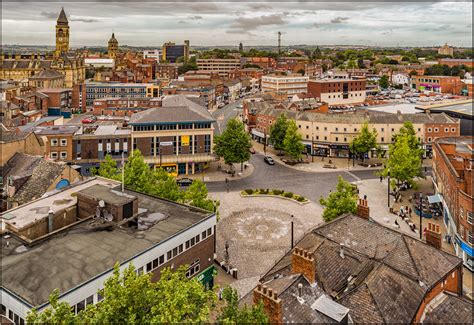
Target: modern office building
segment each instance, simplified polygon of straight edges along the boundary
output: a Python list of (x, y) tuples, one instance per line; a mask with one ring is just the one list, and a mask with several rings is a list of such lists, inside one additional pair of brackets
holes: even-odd
[(88, 82), (85, 84), (86, 104), (88, 106), (92, 106), (95, 99), (112, 98), (131, 98), (154, 97), (159, 97), (159, 85), (148, 83), (130, 83), (108, 82)]
[(1, 266), (2, 280), (0, 288), (2, 316), (17, 324), (24, 324), (28, 312), (34, 307), (40, 312), (50, 306), (48, 298), (54, 289), (59, 289), (59, 300), (68, 302), (77, 313), (91, 305), (99, 302), (104, 298), (101, 294), (105, 280), (112, 274), (115, 263), (119, 263), (122, 270), (133, 263), (138, 273), (152, 273), (152, 281), (159, 281), (161, 270), (167, 267), (174, 270), (183, 265), (188, 265), (187, 277), (196, 277), (207, 287), (213, 287), (216, 215), (200, 209), (179, 204), (126, 189), (122, 191), (120, 182), (99, 178), (90, 178), (55, 193), (10, 210), (1, 214)]
[(183, 57), (186, 62), (189, 58), (189, 40), (185, 40), (183, 45), (176, 45), (175, 43), (169, 42), (163, 44), (162, 49), (162, 58), (164, 62), (175, 63), (178, 58)]
[(261, 86), (262, 92), (268, 92), (283, 93), (289, 96), (300, 93), (306, 93), (308, 84), (309, 77), (305, 76), (301, 76), (300, 74), (280, 75), (272, 74), (274, 75), (270, 75), (262, 76)]
[(308, 92), (314, 97), (319, 99), (320, 101), (328, 103), (330, 105), (347, 105), (364, 102), (366, 98), (366, 79), (318, 79), (316, 80), (309, 80), (308, 85)]
[(240, 59), (236, 58), (224, 59), (210, 58), (212, 59), (197, 59), (196, 62), (199, 70), (206, 71), (218, 74), (219, 76), (226, 77), (234, 70), (240, 68)]

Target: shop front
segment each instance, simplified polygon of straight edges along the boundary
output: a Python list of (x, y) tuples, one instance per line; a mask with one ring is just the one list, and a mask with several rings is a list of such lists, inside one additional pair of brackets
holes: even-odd
[(464, 264), (470, 271), (474, 271), (474, 250), (472, 246), (471, 246), (460, 238), (458, 234), (456, 234), (455, 239), (455, 249), (456, 255), (462, 259)]
[[(251, 135), (253, 140), (257, 141), (259, 143), (264, 143), (265, 138), (265, 134), (262, 132), (254, 128), (251, 131)], [(268, 136), (267, 137), (268, 139)]]
[(330, 152), (330, 148), (329, 145), (324, 144), (320, 144), (314, 143), (313, 146), (313, 150), (312, 154), (315, 156), (328, 157)]
[(331, 145), (330, 147), (331, 151), (330, 153), (331, 157), (346, 158), (350, 157), (349, 156), (349, 145)]

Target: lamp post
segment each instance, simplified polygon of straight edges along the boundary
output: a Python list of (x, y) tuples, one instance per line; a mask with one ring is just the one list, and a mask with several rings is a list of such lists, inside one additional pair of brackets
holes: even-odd
[(423, 215), (422, 217), (423, 209), (423, 194), (424, 193), (420, 192), (420, 197), (419, 212), (419, 221), (420, 225), (419, 227), (419, 231), (420, 241), (422, 238), (422, 221)]
[(294, 220), (294, 215), (291, 215), (291, 247), (293, 250), (294, 244), (294, 225), (293, 218)]
[(314, 162), (314, 156), (313, 152), (314, 142), (314, 135), (312, 135), (312, 136), (311, 151), (310, 149), (311, 154), (312, 162)]
[(390, 207), (390, 170), (388, 170), (388, 175), (387, 180), (388, 178), (387, 193), (387, 201), (389, 209)]

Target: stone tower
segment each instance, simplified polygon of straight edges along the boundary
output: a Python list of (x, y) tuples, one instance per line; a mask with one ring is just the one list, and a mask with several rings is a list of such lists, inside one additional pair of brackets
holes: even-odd
[(114, 58), (115, 60), (118, 50), (118, 42), (114, 35), (114, 33), (112, 33), (112, 35), (109, 41), (108, 42), (108, 54), (109, 58)]
[(58, 18), (57, 20), (56, 29), (56, 48), (55, 55), (59, 57), (62, 53), (67, 53), (69, 49), (69, 26), (66, 14), (65, 13), (64, 8), (62, 8)]

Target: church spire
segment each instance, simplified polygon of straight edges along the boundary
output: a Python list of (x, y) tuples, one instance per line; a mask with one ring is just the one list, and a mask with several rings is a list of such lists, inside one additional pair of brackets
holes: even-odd
[(57, 20), (57, 23), (60, 24), (68, 24), (68, 20), (63, 7), (62, 7), (61, 11)]

